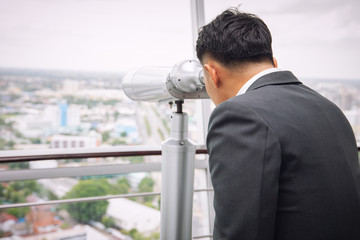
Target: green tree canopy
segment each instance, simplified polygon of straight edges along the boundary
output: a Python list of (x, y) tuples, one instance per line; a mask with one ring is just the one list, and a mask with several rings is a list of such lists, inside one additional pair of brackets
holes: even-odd
[(101, 220), (101, 222), (106, 228), (110, 228), (115, 226), (115, 220), (113, 218), (105, 216), (103, 216)]
[(123, 177), (119, 179), (116, 184), (114, 188), (115, 188), (115, 194), (125, 194), (129, 193), (130, 188), (131, 186), (127, 178), (125, 177)]
[[(22, 203), (26, 202), (26, 197), (30, 195), (34, 192), (39, 192), (40, 186), (36, 181), (32, 180), (29, 180), (25, 181), (17, 181), (13, 182), (6, 188), (4, 192), (5, 192), (4, 196), (6, 200), (12, 203)], [(18, 218), (26, 217), (24, 216), (30, 211), (30, 207), (23, 207), (19, 208), (11, 208), (5, 211), (9, 214), (13, 215)]]
[(26, 214), (30, 212), (30, 208), (28, 207), (20, 207), (16, 208), (10, 208), (5, 212), (7, 213), (14, 216), (18, 218), (22, 218), (25, 217)]
[(140, 182), (138, 186), (139, 193), (140, 192), (151, 192), (153, 191), (154, 183), (153, 179), (150, 177), (144, 177)]
[(134, 228), (129, 231), (122, 230), (120, 231), (126, 235), (130, 236), (132, 239), (137, 240), (156, 240), (160, 239), (160, 234), (158, 232), (154, 233), (147, 237), (138, 232), (138, 230)]
[[(138, 186), (138, 192), (153, 192), (153, 188), (155, 183), (151, 177), (144, 177), (140, 182)], [(154, 198), (154, 196), (147, 196), (143, 198), (144, 200), (144, 202), (151, 202)]]
[(102, 141), (105, 143), (110, 137), (110, 132), (108, 131), (106, 131), (102, 133)]
[[(72, 203), (65, 206), (66, 209), (73, 218), (82, 223), (86, 223), (92, 220), (96, 221), (100, 221), (106, 212), (108, 205), (108, 201), (101, 201)], [(76, 185), (66, 194), (64, 198), (68, 199), (73, 198), (79, 198), (99, 196), (103, 196), (109, 194), (111, 190), (111, 186), (106, 179), (90, 179), (81, 181)]]
[(4, 196), (4, 191), (5, 189), (1, 183), (0, 184), (0, 198)]
[(12, 162), (14, 163), (9, 163), (9, 168), (12, 169), (29, 169), (29, 163), (27, 162)]
[(30, 195), (34, 192), (39, 193), (41, 188), (41, 186), (34, 180), (28, 180), (26, 181), (16, 181), (11, 183), (6, 189), (5, 194), (5, 198), (9, 201), (13, 203), (21, 203), (25, 202), (25, 198)]

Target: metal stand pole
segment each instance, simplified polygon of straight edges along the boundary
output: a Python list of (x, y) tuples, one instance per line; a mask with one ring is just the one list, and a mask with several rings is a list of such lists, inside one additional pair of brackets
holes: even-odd
[(192, 240), (192, 217), (193, 195), (194, 173), (194, 165), (196, 146), (193, 142), (188, 139), (188, 115), (182, 112), (182, 105), (183, 101), (176, 101), (177, 107), (177, 112), (174, 112), (171, 117), (171, 135), (169, 139), (162, 143), (162, 178), (161, 201), (161, 229), (160, 240)]

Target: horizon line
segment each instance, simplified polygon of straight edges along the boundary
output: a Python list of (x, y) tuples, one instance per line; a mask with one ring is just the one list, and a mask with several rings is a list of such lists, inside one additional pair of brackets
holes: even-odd
[[(50, 68), (41, 68), (21, 67), (8, 67), (0, 66), (0, 74), (1, 74), (3, 70), (19, 71), (23, 70), (24, 71), (30, 71), (51, 72), (62, 72), (83, 73), (100, 73), (107, 74), (105, 73), (112, 74), (121, 74), (123, 75), (130, 70), (97, 70), (81, 69), (75, 70), (77, 69), (70, 69)], [(360, 78), (347, 78), (333, 77), (329, 78), (323, 77), (299, 77), (299, 80), (307, 80), (312, 81), (310, 80), (330, 81), (334, 81), (338, 80), (345, 81), (360, 81)]]

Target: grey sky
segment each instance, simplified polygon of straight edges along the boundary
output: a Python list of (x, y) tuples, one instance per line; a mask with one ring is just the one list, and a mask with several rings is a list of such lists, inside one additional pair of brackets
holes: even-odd
[[(31, 68), (122, 71), (144, 65), (171, 65), (183, 59), (192, 58), (193, 47), (191, 41), (190, 0), (155, 0), (149, 1), (113, 0), (0, 0), (0, 67), (20, 67)], [(205, 0), (205, 13), (207, 23), (224, 9), (241, 4), (240, 9), (257, 14), (268, 24), (273, 36), (274, 54), (278, 59), (281, 68), (292, 70), (296, 74), (301, 77), (328, 78), (360, 78), (360, 69), (358, 57), (360, 52), (360, 2), (356, 0), (244, 0), (240, 1), (228, 0)]]

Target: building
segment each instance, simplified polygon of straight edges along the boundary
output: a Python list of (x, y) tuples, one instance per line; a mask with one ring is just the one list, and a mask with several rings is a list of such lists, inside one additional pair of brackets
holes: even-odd
[(0, 213), (0, 231), (5, 232), (3, 233), (10, 232), (12, 228), (15, 224), (18, 219), (14, 216), (4, 212)]
[(51, 148), (92, 148), (99, 147), (101, 143), (101, 135), (94, 132), (92, 132), (87, 136), (76, 136), (60, 135), (56, 135), (51, 138)]
[(47, 179), (40, 179), (39, 178), (38, 183), (42, 185), (47, 189), (48, 189), (52, 192), (58, 197), (61, 198), (65, 196), (67, 192), (69, 192), (78, 182), (78, 180), (71, 178), (51, 178)]
[(26, 218), (27, 222), (30, 222), (32, 226), (33, 232), (33, 233), (37, 234), (42, 233), (46, 233), (59, 230), (62, 223), (57, 217), (55, 212), (52, 212), (42, 208), (32, 208), (29, 214), (27, 214)]
[(44, 109), (33, 109), (30, 107), (22, 110), (27, 114), (16, 118), (17, 126), (18, 130), (25, 136), (34, 138), (44, 136), (48, 132), (58, 132), (59, 128), (74, 127), (79, 126), (81, 122), (80, 115), (80, 107), (76, 105), (68, 105), (65, 103), (59, 103), (59, 105), (50, 105), (44, 106)]
[(58, 105), (60, 113), (60, 126), (62, 127), (66, 127), (67, 125), (67, 119), (68, 109), (68, 105), (66, 101), (64, 100), (62, 100)]
[(156, 209), (151, 208), (128, 199), (121, 198), (117, 199), (110, 199), (106, 214), (114, 219), (117, 226), (128, 231), (135, 229), (142, 234), (149, 235), (155, 232), (159, 232), (160, 228), (160, 211)]
[(65, 80), (64, 80), (63, 84), (63, 88), (64, 92), (71, 93), (73, 93), (79, 91), (81, 86), (81, 82), (76, 80), (67, 79)]
[(116, 138), (122, 137), (126, 137), (128, 144), (131, 144), (138, 143), (139, 139), (140, 138), (137, 124), (135, 119), (131, 117), (121, 117), (121, 119), (118, 119), (114, 128), (111, 134), (111, 137)]
[(111, 240), (115, 239), (113, 238), (112, 237), (102, 233), (91, 227), (87, 225), (76, 225), (76, 226), (66, 229), (61, 229), (57, 231), (41, 234), (25, 236), (19, 237), (21, 236), (17, 236), (16, 240), (37, 240), (41, 239), (52, 240)]
[(59, 165), (58, 164), (56, 160), (46, 160), (42, 161), (35, 161), (29, 162), (29, 168), (32, 169), (42, 169), (55, 168)]
[[(39, 233), (45, 233), (59, 230), (62, 223), (62, 222), (56, 215), (53, 205), (42, 205), (38, 206), (32, 206), (30, 211), (26, 216), (26, 222), (30, 225), (32, 229), (32, 233), (38, 234)], [(26, 201), (35, 203), (36, 202), (44, 202), (44, 199), (41, 198), (36, 195), (32, 194), (26, 198)]]

